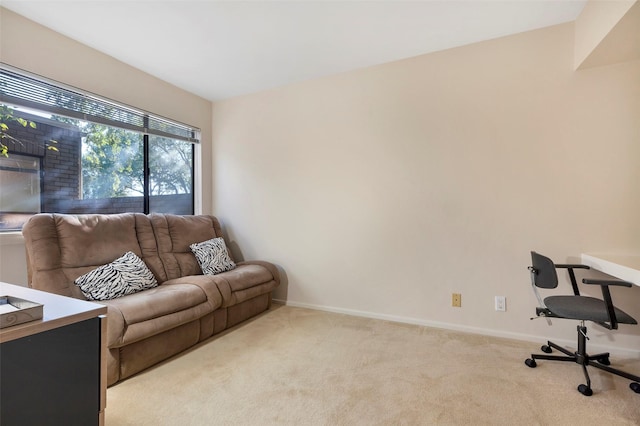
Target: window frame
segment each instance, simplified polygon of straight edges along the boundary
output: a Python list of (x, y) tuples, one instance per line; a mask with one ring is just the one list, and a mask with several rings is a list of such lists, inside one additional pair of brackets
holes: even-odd
[[(49, 105), (44, 107), (36, 102), (17, 98), (0, 87), (0, 104), (16, 107), (28, 108), (60, 116), (121, 128), (139, 133), (143, 135), (144, 157), (143, 176), (144, 180), (143, 211), (147, 215), (153, 207), (150, 202), (150, 193), (149, 176), (154, 172), (149, 169), (149, 136), (155, 136), (191, 143), (191, 214), (201, 214), (201, 165), (200, 128), (188, 125), (118, 102), (30, 73), (0, 62), (0, 72), (26, 77), (30, 81), (37, 80), (54, 90), (59, 89), (65, 93), (70, 92), (82, 98), (115, 108), (135, 117), (141, 118), (142, 122), (141, 126), (124, 121), (112, 120), (110, 116), (105, 118), (79, 111), (70, 110), (54, 105)], [(16, 230), (0, 230), (2, 234), (20, 231)], [(46, 178), (41, 176), (40, 182), (43, 186)], [(176, 129), (184, 134), (171, 133)], [(17, 151), (15, 155), (25, 155)], [(41, 203), (44, 195), (41, 191)]]

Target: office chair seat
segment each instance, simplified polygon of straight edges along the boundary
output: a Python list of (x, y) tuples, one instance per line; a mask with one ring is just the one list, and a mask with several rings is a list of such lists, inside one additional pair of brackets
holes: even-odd
[[(550, 296), (544, 299), (544, 303), (551, 313), (555, 316), (568, 319), (585, 320), (600, 323), (609, 321), (609, 315), (605, 304), (602, 299), (585, 296), (560, 295), (562, 296)], [(636, 320), (625, 312), (614, 306), (615, 315), (617, 319), (618, 323), (629, 324), (637, 324)]]

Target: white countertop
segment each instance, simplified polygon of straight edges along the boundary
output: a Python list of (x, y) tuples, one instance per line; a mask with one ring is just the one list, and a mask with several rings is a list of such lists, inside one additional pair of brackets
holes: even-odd
[(13, 296), (43, 305), (43, 318), (0, 329), (0, 343), (6, 342), (84, 320), (107, 314), (107, 309), (106, 305), (86, 301), (58, 295), (21, 286), (0, 282), (0, 296)]
[(582, 263), (607, 274), (632, 283), (640, 287), (640, 255), (622, 255), (598, 253), (583, 253), (581, 256)]

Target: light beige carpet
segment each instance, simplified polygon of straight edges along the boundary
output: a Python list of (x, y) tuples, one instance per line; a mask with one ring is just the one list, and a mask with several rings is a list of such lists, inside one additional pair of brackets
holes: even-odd
[[(575, 390), (584, 379), (578, 364), (540, 361), (535, 369), (528, 368), (523, 361), (544, 342), (529, 343), (284, 306), (275, 305), (271, 310), (253, 320), (205, 342), (187, 352), (108, 389), (106, 417), (107, 426), (128, 425), (536, 425), (640, 425), (640, 396), (629, 389), (629, 381), (591, 368), (593, 396), (585, 397)], [(612, 359), (612, 366), (624, 367), (636, 373), (640, 372), (640, 361)]]

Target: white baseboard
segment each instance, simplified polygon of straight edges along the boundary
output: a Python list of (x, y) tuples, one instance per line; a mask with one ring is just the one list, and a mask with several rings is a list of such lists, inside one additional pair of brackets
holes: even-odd
[[(363, 311), (320, 305), (273, 299), (274, 303), (295, 307), (324, 311), (360, 317), (403, 323), (469, 333), (516, 340), (530, 342), (537, 344), (545, 343), (549, 336), (540, 336), (476, 327), (420, 319), (414, 318)], [(594, 343), (589, 345), (591, 353), (600, 352), (611, 352), (621, 357), (640, 358), (640, 349), (623, 348), (606, 346)], [(563, 346), (575, 347), (576, 342), (572, 340), (553, 338), (554, 342)], [(532, 352), (537, 352), (536, 347), (534, 347)]]

